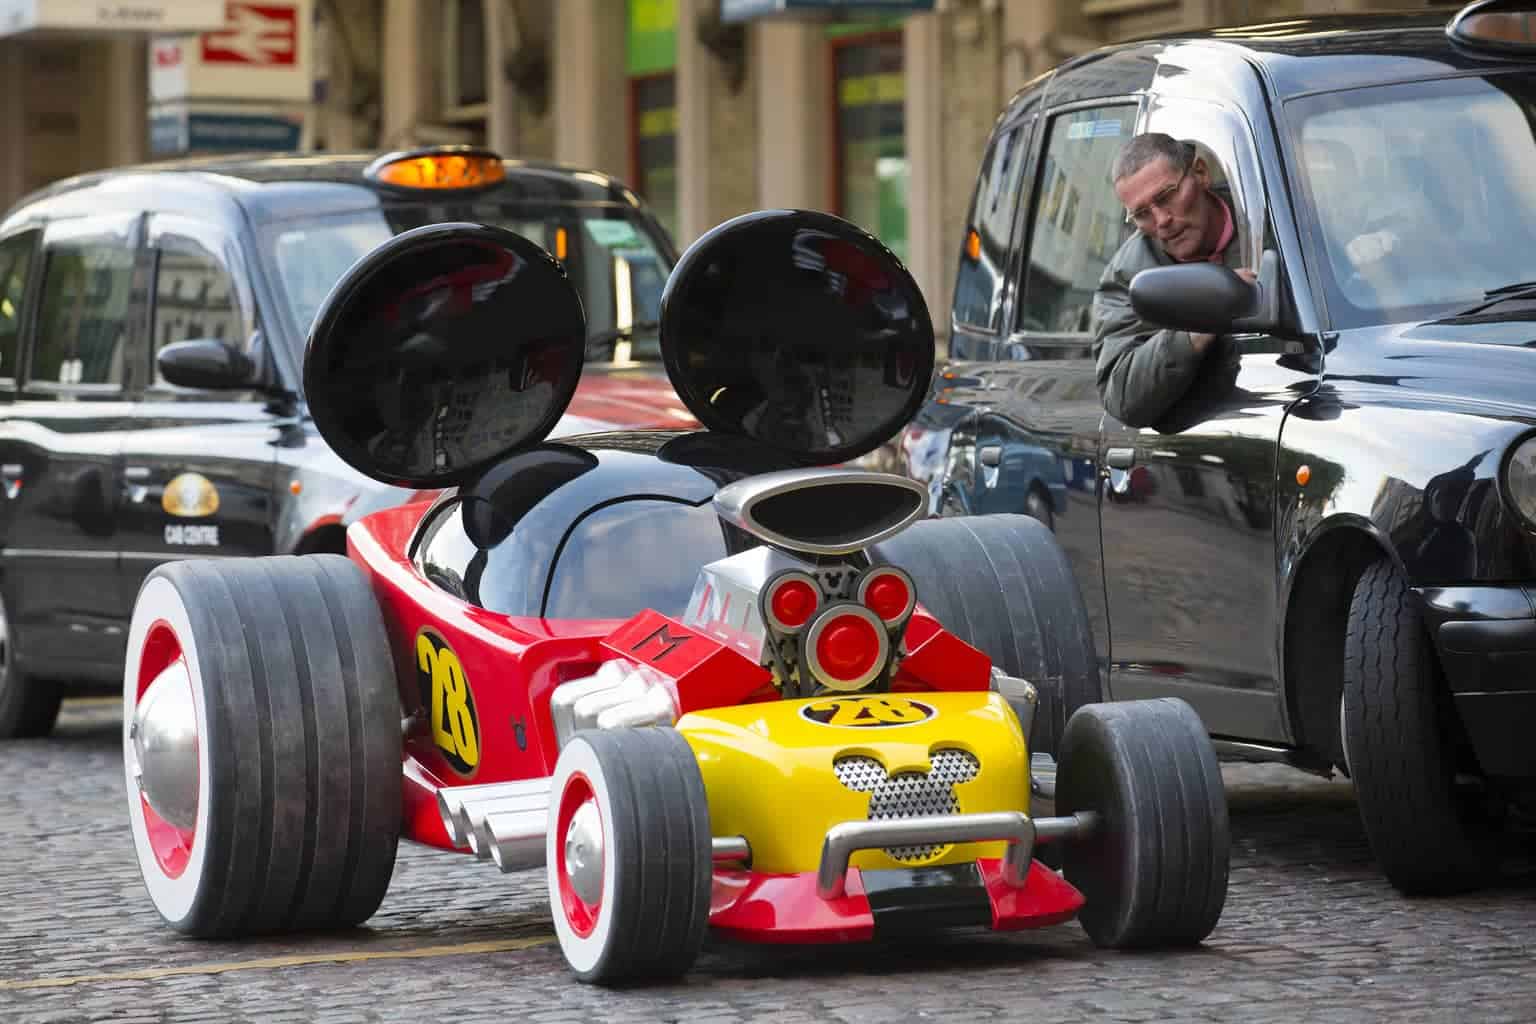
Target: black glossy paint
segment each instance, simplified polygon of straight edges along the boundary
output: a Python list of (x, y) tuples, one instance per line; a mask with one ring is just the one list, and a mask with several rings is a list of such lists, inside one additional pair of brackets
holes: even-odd
[(933, 369), (934, 340), (927, 305), (909, 273), (882, 243), (843, 220), (816, 212), (772, 210), (743, 215), (714, 228), (689, 247), (673, 270), (662, 299), (661, 338), (667, 371), (679, 395), (702, 424), (715, 431), (744, 436), (820, 462), (838, 462), (866, 454), (896, 434), (918, 409)]
[(938, 929), (991, 926), (992, 906), (977, 864), (971, 863), (923, 868), (864, 870), (859, 874), (873, 915), (876, 939), (928, 936)]
[(335, 286), (318, 314), (305, 352), (305, 393), (321, 434), (351, 466), (387, 484), (427, 488), (458, 484), (510, 452), (543, 439), (556, 424), (576, 390), (585, 350), (585, 322), (580, 299), (564, 268), (539, 246), (511, 231), (484, 225), (446, 222), (398, 234), (358, 262)]
[(1024, 88), (999, 119), (999, 130), (1029, 118), (1043, 128), (1066, 107), (1125, 98), (1141, 107), (1138, 130), (1199, 131), (1224, 112), (1247, 133), (1238, 176), (1243, 196), (1265, 198), (1262, 247), (1278, 253), (1286, 299), (1275, 333), (1225, 338), (1185, 400), (1158, 426), (1131, 430), (1105, 414), (1095, 386), (1092, 338), (1015, 327), (1023, 260), (1046, 131), (1034, 130), (1002, 296), (1001, 331), (956, 324), (948, 363), (908, 435), (914, 474), (930, 479), (935, 506), (949, 512), (1030, 512), (1051, 522), (1083, 591), (1111, 698), (1182, 695), (1218, 736), (1329, 751), (1335, 739), (1349, 567), (1382, 555), (1398, 559), (1421, 592), (1452, 688), (1475, 744), (1506, 769), (1518, 760), (1494, 712), (1471, 707), (1496, 673), (1501, 710), (1536, 691), (1522, 660), (1536, 614), (1524, 586), (1536, 577), (1536, 535), (1512, 511), (1499, 486), (1504, 454), (1536, 427), (1536, 329), (1526, 304), (1475, 324), (1434, 322), (1332, 331), (1306, 225), (1312, 222), (1289, 173), (1295, 162), (1280, 96), (1460, 72), (1536, 66), (1455, 47), (1443, 35), (1447, 11), (1422, 15), (1309, 19), (1130, 44), (1073, 60)]
[(737, 438), (722, 440), (706, 433), (633, 433), (587, 436), (564, 444), (549, 443), (511, 456), (443, 498), (424, 520), (412, 547), (414, 560), (425, 576), (470, 603), (504, 614), (566, 618), (624, 618), (645, 607), (680, 616), (702, 565), (727, 554), (728, 538), (709, 501), (720, 487), (745, 476), (789, 467), (790, 459), (774, 449)]

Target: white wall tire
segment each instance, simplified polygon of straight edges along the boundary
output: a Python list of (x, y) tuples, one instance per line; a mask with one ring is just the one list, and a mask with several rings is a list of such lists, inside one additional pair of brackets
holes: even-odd
[[(390, 651), (377, 603), (360, 569), (337, 555), (216, 561), (186, 560), (159, 566), (142, 585), (131, 622), (124, 678), (124, 756), (129, 815), (137, 860), (151, 901), (168, 925), (191, 936), (216, 937), (356, 925), (378, 909), (392, 873), (401, 815), (399, 703)], [(160, 698), (140, 705), (150, 687), (176, 694), (189, 690), (195, 732), (195, 814), (160, 816), (141, 792), (137, 774), (191, 785), (192, 770), (166, 772), (187, 762), (135, 744), (136, 727), (146, 736), (177, 734), (160, 714)]]
[[(713, 868), (706, 796), (697, 763), (685, 739), (672, 728), (655, 727), (578, 733), (563, 747), (551, 780), (550, 824), (546, 835), (546, 871), (555, 933), (568, 964), (579, 980), (599, 985), (673, 978), (686, 972), (698, 955), (707, 927)], [(567, 859), (567, 844), (582, 804), (596, 808), (595, 825), (600, 831), (601, 871), (582, 872), (594, 850)], [(590, 811), (584, 825), (593, 826)]]

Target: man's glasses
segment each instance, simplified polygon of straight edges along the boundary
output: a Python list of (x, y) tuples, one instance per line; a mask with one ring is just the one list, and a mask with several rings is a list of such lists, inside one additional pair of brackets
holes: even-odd
[(1150, 224), (1155, 210), (1169, 211), (1170, 207), (1190, 172), (1191, 168), (1187, 167), (1176, 181), (1162, 190), (1149, 203), (1128, 212), (1128, 219), (1139, 226)]

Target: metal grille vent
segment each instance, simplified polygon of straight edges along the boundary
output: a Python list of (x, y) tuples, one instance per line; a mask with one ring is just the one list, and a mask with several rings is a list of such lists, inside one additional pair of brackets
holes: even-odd
[[(927, 772), (901, 772), (889, 777), (880, 761), (864, 755), (845, 755), (834, 760), (834, 772), (841, 783), (853, 791), (871, 793), (868, 817), (872, 820), (903, 818), (960, 813), (961, 807), (952, 787), (976, 777), (980, 770), (980, 762), (972, 755), (959, 749), (940, 749), (931, 755), (931, 770)], [(931, 844), (885, 848), (885, 852), (897, 861), (920, 862), (939, 856), (948, 846)]]

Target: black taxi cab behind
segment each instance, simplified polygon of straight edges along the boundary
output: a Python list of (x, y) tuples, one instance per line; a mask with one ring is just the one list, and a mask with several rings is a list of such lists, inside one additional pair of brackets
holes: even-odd
[[(1367, 836), (1387, 877), (1405, 893), (1445, 892), (1492, 878), (1485, 869), (1536, 816), (1536, 259), (1536, 5), (1487, 1), (1464, 8), (1299, 19), (1128, 43), (1078, 57), (1023, 87), (998, 118), (979, 173), (956, 277), (950, 359), (904, 441), (909, 473), (929, 481), (935, 512), (1026, 513), (1049, 523), (1067, 554), (1091, 616), (1102, 698), (1186, 697), (1226, 754), (1351, 774)], [(1260, 275), (1256, 289), (1211, 262), (1143, 271), (1131, 286), (1133, 304), (1148, 322), (1218, 336), (1189, 391), (1158, 423), (1134, 428), (1108, 415), (1096, 385), (1092, 299), (1102, 271), (1134, 230), (1111, 185), (1111, 162), (1132, 136), (1149, 131), (1191, 141), (1230, 193), (1245, 264)]]
[(663, 283), (676, 257), (674, 244), (632, 191), (603, 173), (507, 160), (481, 150), (450, 148), (384, 155), (302, 155), (190, 160), (117, 169), (65, 180), (23, 199), (0, 222), (0, 738), (45, 733), (53, 726), (64, 681), (120, 680), (128, 620), (140, 582), (155, 565), (174, 558), (345, 550), (344, 527), (362, 510), (398, 502), (412, 493), (363, 478), (326, 447), (314, 430), (302, 395), (302, 352), (311, 321), (330, 288), (356, 260), (396, 233), (438, 221), (472, 221), (509, 227), (560, 259), (577, 285), (589, 324), (589, 393), (557, 432), (665, 424), (676, 402), (660, 368), (654, 328)]

